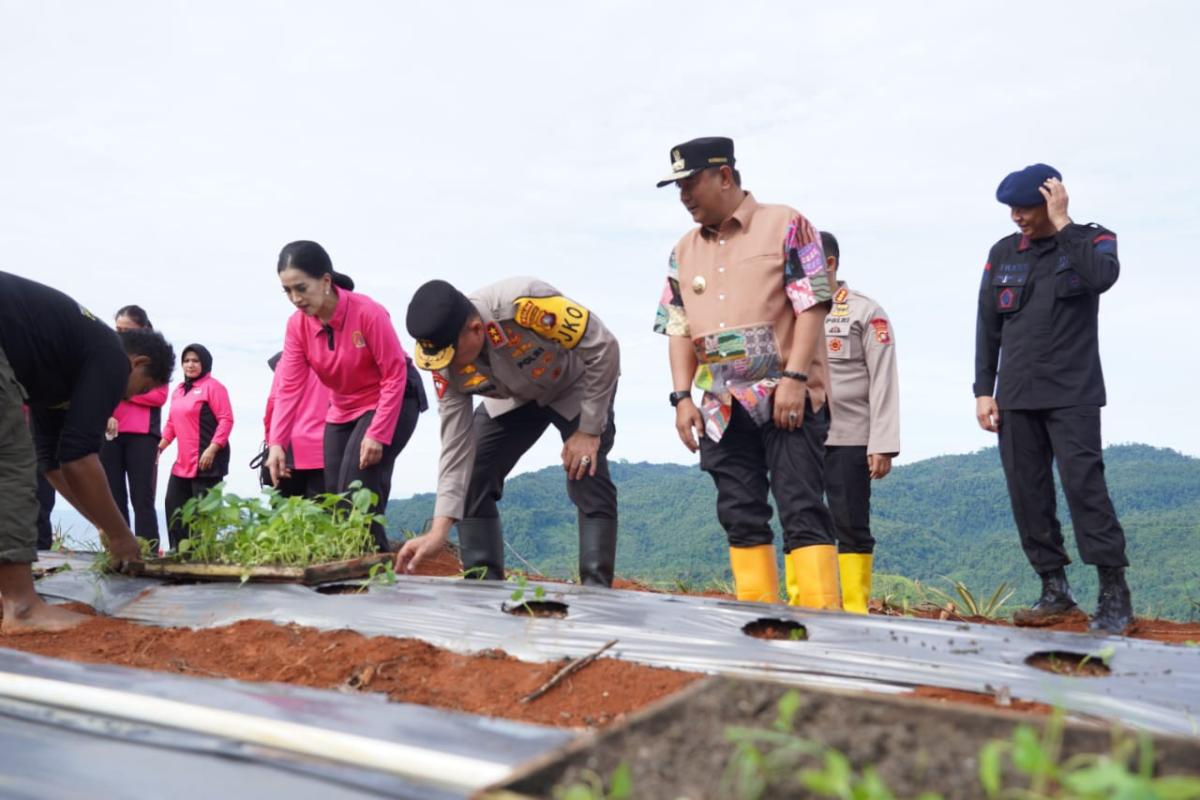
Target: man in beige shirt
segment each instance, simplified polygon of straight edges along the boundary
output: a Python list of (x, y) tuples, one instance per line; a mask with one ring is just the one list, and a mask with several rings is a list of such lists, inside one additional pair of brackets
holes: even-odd
[[(671, 150), (672, 174), (657, 185), (677, 185), (682, 203), (698, 225), (685, 234), (673, 250), (654, 328), (668, 337), (677, 433), (690, 451), (700, 450), (701, 468), (710, 474), (717, 488), (717, 515), (729, 539), (731, 563), (738, 599), (767, 602), (778, 601), (778, 579), (767, 491), (773, 492), (782, 522), (786, 558), (799, 580), (795, 604), (821, 608), (840, 608), (836, 550), (831, 515), (824, 503), (823, 457), (828, 420), (822, 319), (830, 307), (831, 292), (818, 233), (802, 215), (785, 205), (761, 205), (742, 187), (730, 138), (712, 137), (689, 141)], [(699, 407), (693, 403), (692, 383), (704, 393)]]
[[(506, 477), (548, 426), (555, 425), (564, 441), (562, 457), (569, 497), (578, 509), (580, 580), (585, 585), (612, 586), (617, 532), (617, 492), (608, 472), (607, 455), (614, 442), (613, 402), (621, 365), (617, 340), (598, 317), (545, 282), (522, 276), (489, 285), (466, 296), (444, 280), (429, 281), (417, 290), (408, 308), (407, 330), (418, 341), (414, 361), (419, 368), (432, 371), (439, 402), (442, 447), (436, 504), (430, 532), (408, 541), (397, 555), (396, 568), (410, 570), (443, 545), (456, 522), (464, 569), (482, 569), (486, 579), (504, 580), (503, 536), (498, 508)], [(473, 407), (476, 395), (483, 399), (478, 408)]]
[(893, 329), (886, 313), (874, 300), (837, 279), (841, 251), (835, 236), (823, 231), (820, 235), (834, 293), (832, 309), (825, 320), (825, 344), (830, 376), (830, 427), (825, 450), (826, 494), (837, 530), (843, 609), (865, 615), (871, 588), (874, 541), (870, 527), (871, 480), (883, 479), (890, 471), (892, 458), (899, 454), (899, 390)]

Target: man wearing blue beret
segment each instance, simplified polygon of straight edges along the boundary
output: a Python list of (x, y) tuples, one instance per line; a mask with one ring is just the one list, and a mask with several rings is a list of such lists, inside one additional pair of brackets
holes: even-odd
[(1098, 605), (1089, 627), (1095, 632), (1121, 634), (1133, 624), (1130, 592), (1123, 575), (1127, 564), (1124, 533), (1110, 500), (1104, 476), (1100, 430), (1100, 409), (1106, 402), (1098, 345), (1099, 299), (1119, 278), (1116, 234), (1097, 224), (1075, 224), (1068, 215), (1068, 194), (1057, 169), (1037, 163), (1007, 176), (997, 188), (997, 200), (1011, 208), (1011, 218), (1020, 230), (994, 244), (985, 265), (979, 295), (974, 393), (979, 426), (999, 434), (1000, 453), (1016, 524), (1026, 557), (1042, 579), (1042, 593), (1036, 604), (1013, 615), (1017, 625), (1042, 626), (1080, 615), (1063, 569), (1069, 562), (1058, 518), (1052, 464), (1056, 461), (1083, 562), (1098, 567), (1100, 586)]

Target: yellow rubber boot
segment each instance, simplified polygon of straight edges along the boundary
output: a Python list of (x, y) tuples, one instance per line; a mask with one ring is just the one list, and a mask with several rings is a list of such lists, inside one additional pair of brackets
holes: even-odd
[(872, 570), (873, 556), (869, 554), (841, 553), (838, 557), (844, 611), (860, 614), (867, 614), (872, 581)]
[(778, 602), (778, 579), (775, 546), (769, 544), (750, 547), (730, 547), (729, 552), (737, 599), (741, 601), (763, 602), (770, 603)]
[(837, 551), (835, 545), (813, 545), (794, 549), (787, 555), (797, 578), (798, 589), (794, 605), (819, 609), (842, 609), (840, 592)]
[(794, 562), (786, 553), (784, 562), (785, 568), (785, 584), (787, 596), (787, 603), (790, 605), (798, 605), (798, 601), (800, 589), (799, 583), (793, 563)]

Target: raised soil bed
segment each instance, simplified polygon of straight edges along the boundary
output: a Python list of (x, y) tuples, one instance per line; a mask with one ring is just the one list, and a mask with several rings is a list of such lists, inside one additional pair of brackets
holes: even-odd
[[(159, 628), (107, 617), (98, 617), (74, 629), (57, 633), (25, 633), (0, 637), (0, 647), (82, 662), (113, 664), (193, 676), (287, 683), (325, 689), (382, 693), (392, 700), (562, 727), (581, 728), (606, 726), (701, 679), (699, 674), (648, 667), (612, 658), (598, 658), (532, 700), (521, 702), (547, 684), (568, 662), (528, 663), (497, 650), (471, 655), (458, 654), (411, 638), (369, 637), (350, 631), (328, 631), (252, 620), (210, 629)], [(90, 611), (85, 605), (68, 604), (73, 610)]]
[[(769, 730), (778, 717), (779, 700), (790, 688), (779, 684), (712, 677), (598, 735), (583, 737), (520, 771), (514, 778), (479, 795), (485, 798), (554, 798), (556, 788), (612, 777), (622, 763), (629, 767), (634, 798), (670, 798), (684, 800), (737, 797), (722, 781), (734, 748), (726, 736), (733, 726)], [(977, 781), (979, 751), (991, 739), (1009, 739), (1017, 725), (1024, 722), (1040, 729), (1046, 717), (947, 706), (925, 700), (799, 689), (801, 704), (793, 719), (795, 735), (841, 751), (858, 771), (870, 764), (898, 798), (912, 798), (927, 790), (942, 794), (947, 800), (985, 797)], [(1156, 774), (1200, 775), (1200, 741), (1153, 736)], [(1067, 724), (1063, 739), (1063, 759), (1077, 753), (1108, 753), (1112, 747), (1111, 731), (1107, 727)], [(768, 784), (762, 797), (813, 797), (794, 782), (795, 768)], [(820, 758), (808, 756), (796, 766), (820, 767)], [(1010, 785), (1021, 785), (1006, 771)]]

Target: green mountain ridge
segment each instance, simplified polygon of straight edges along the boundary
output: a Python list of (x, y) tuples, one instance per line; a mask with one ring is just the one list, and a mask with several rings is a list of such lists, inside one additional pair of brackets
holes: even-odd
[[(1003, 581), (1017, 588), (1012, 605), (1034, 601), (1040, 585), (1020, 549), (997, 452), (990, 448), (968, 454), (940, 456), (897, 467), (888, 478), (873, 485), (872, 511), (877, 573), (903, 576), (948, 590), (945, 578), (961, 580), (977, 594), (988, 594)], [(1165, 448), (1131, 444), (1108, 447), (1105, 452), (1107, 478), (1117, 511), (1126, 532), (1130, 562), (1129, 578), (1138, 614), (1181, 620), (1200, 619), (1200, 460)], [(623, 577), (695, 585), (730, 579), (726, 542), (715, 515), (715, 493), (710, 478), (693, 465), (614, 462), (610, 466), (619, 491), (621, 520), (616, 572)], [(562, 469), (551, 467), (511, 478), (500, 505), (507, 541), (538, 573), (567, 577), (576, 573), (576, 511), (567, 497)], [(1069, 515), (1059, 490), (1059, 507), (1069, 551), (1077, 561), (1067, 568), (1074, 590), (1085, 610), (1093, 608), (1096, 591), (1095, 570), (1078, 561)], [(433, 509), (432, 493), (389, 502), (387, 514), (391, 530), (422, 530)], [(522, 567), (509, 550), (509, 568)]]

